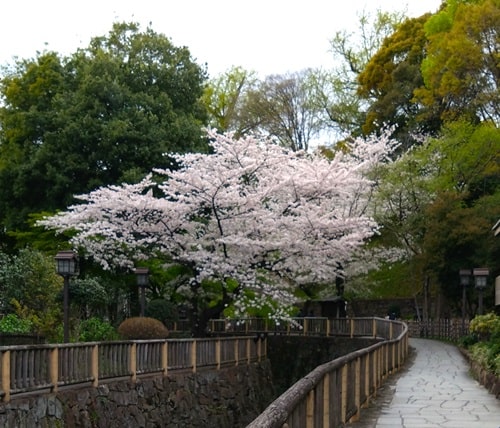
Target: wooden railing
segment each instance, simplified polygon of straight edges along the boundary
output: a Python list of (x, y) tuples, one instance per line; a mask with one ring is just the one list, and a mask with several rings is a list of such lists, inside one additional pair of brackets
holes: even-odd
[(467, 319), (433, 319), (426, 321), (407, 321), (408, 328), (410, 337), (419, 337), (436, 339), (441, 340), (458, 341), (465, 336), (470, 335), (469, 327), (470, 321)]
[(369, 337), (387, 339), (392, 339), (398, 336), (404, 331), (406, 331), (403, 323), (381, 318), (341, 318), (331, 319), (320, 317), (307, 317), (303, 318), (293, 318), (287, 322), (275, 322), (258, 318), (238, 319), (239, 320), (227, 319), (215, 319), (210, 321), (209, 326), (209, 330), (211, 334), (243, 334), (248, 335), (265, 333), (270, 334), (303, 335), (362, 337)]
[[(376, 318), (370, 319), (363, 319), (326, 320), (325, 332), (338, 330), (351, 337), (358, 336), (378, 337), (384, 340), (367, 348), (349, 354), (319, 366), (292, 386), (272, 403), (262, 414), (247, 426), (247, 428), (290, 428), (294, 427), (307, 428), (336, 428), (359, 419), (361, 408), (369, 403), (370, 399), (381, 385), (384, 378), (401, 367), (408, 354), (408, 333), (406, 325), (402, 322)], [(302, 328), (307, 329), (307, 322)]]
[[(252, 363), (267, 358), (267, 336), (271, 334), (313, 335), (381, 338), (383, 342), (320, 366), (277, 399), (250, 427), (283, 427), (285, 423), (308, 428), (317, 426), (334, 427), (357, 416), (361, 405), (366, 403), (380, 385), (383, 378), (401, 366), (406, 357), (408, 346), (406, 325), (400, 322), (374, 318), (345, 319), (307, 318), (298, 318), (286, 323), (270, 323), (261, 319), (233, 320), (213, 320), (210, 325), (212, 334), (232, 332), (232, 336), (215, 338), (101, 342), (14, 346), (0, 347), (0, 396), (6, 403), (14, 396), (23, 393), (56, 392), (60, 387), (75, 386), (98, 386), (101, 382), (125, 379), (136, 380), (138, 376), (155, 373), (165, 376), (170, 372), (208, 370), (217, 370), (223, 367)], [(330, 422), (319, 424), (318, 420)]]
[(84, 343), (10, 346), (0, 347), (0, 395), (4, 401), (8, 401), (16, 394), (46, 390), (56, 392), (61, 386), (78, 385), (90, 385), (97, 387), (102, 380), (130, 379), (134, 381), (142, 374), (160, 373), (166, 376), (171, 371), (188, 371), (195, 372), (201, 369), (217, 370), (224, 366), (247, 364), (266, 358), (266, 340), (256, 340), (252, 337), (233, 337), (226, 338), (189, 339), (136, 341), (97, 342)]

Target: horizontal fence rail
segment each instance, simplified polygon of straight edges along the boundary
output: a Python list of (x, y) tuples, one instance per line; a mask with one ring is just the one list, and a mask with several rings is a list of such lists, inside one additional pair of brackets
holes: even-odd
[[(305, 415), (310, 421), (311, 406), (323, 403), (321, 408), (313, 411), (314, 415), (322, 414), (324, 418), (347, 420), (358, 412), (360, 404), (366, 402), (380, 384), (381, 377), (400, 367), (407, 354), (407, 326), (400, 322), (375, 318), (348, 318), (338, 319), (316, 318), (296, 318), (284, 323), (274, 323), (261, 319), (229, 320), (211, 320), (210, 327), (212, 334), (225, 333), (218, 337), (190, 339), (147, 340), (8, 346), (0, 347), (0, 396), (5, 403), (20, 393), (56, 392), (60, 387), (83, 386), (97, 387), (101, 382), (125, 379), (136, 381), (138, 376), (185, 371), (194, 373), (200, 370), (218, 370), (224, 367), (247, 364), (263, 360), (267, 357), (267, 335), (274, 334), (325, 336), (370, 337), (382, 339), (382, 343), (346, 356), (316, 371), (313, 377), (308, 376), (300, 382), (310, 384), (302, 399), (286, 400), (286, 420), (295, 422), (289, 427), (333, 427), (338, 425), (313, 425), (303, 423)], [(264, 425), (249, 425), (253, 427), (282, 427), (285, 422), (272, 425), (268, 422)], [(311, 380), (316, 378), (320, 370), (322, 381)], [(279, 421), (283, 418), (270, 418), (269, 421)], [(297, 400), (297, 407), (290, 406)]]
[[(351, 337), (358, 336), (376, 337), (382, 339), (380, 342), (361, 350), (356, 351), (319, 366), (292, 386), (265, 409), (263, 413), (246, 427), (250, 428), (332, 428), (343, 427), (348, 422), (353, 422), (359, 419), (361, 407), (368, 405), (370, 399), (381, 385), (384, 378), (401, 367), (408, 355), (408, 330), (406, 324), (397, 321), (376, 318), (327, 320), (324, 333), (338, 331)], [(302, 329), (309, 328), (305, 318)]]
[(331, 319), (320, 317), (306, 317), (304, 318), (293, 318), (289, 321), (277, 322), (256, 318), (236, 319), (214, 319), (210, 321), (209, 330), (210, 334), (234, 334), (257, 335), (264, 333), (271, 334), (303, 335), (362, 337), (370, 337), (384, 339), (392, 339), (399, 336), (406, 328), (403, 323), (393, 321), (388, 319), (365, 317), (367, 318), (341, 318)]
[(451, 318), (449, 319), (434, 319), (418, 321), (414, 320), (406, 322), (408, 326), (410, 337), (422, 337), (444, 340), (459, 341), (461, 338), (470, 334), (469, 327), (470, 323), (469, 319), (463, 319)]
[(0, 395), (5, 402), (9, 401), (13, 395), (44, 390), (55, 392), (62, 386), (81, 385), (90, 385), (97, 387), (100, 381), (109, 380), (117, 380), (127, 378), (135, 381), (139, 375), (158, 373), (166, 374), (170, 371), (188, 371), (193, 372), (210, 369), (217, 370), (224, 366), (247, 364), (266, 358), (266, 340), (256, 340), (251, 336), (240, 337), (213, 338), (207, 339), (181, 339), (124, 341), (12, 346), (0, 347)]

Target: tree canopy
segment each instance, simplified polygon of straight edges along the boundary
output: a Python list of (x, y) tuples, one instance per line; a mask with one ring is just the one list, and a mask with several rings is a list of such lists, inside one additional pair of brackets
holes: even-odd
[(0, 81), (0, 91), (3, 102), (0, 112), (0, 222), (7, 231), (24, 227), (28, 213), (60, 209), (73, 202), (73, 194), (86, 192), (103, 185), (124, 182), (136, 182), (154, 167), (166, 167), (171, 162), (164, 153), (206, 150), (206, 143), (202, 137), (201, 128), (207, 118), (200, 100), (206, 75), (205, 71), (192, 60), (188, 49), (175, 47), (165, 36), (156, 33), (149, 28), (143, 32), (134, 24), (116, 23), (107, 36), (93, 38), (89, 46), (64, 59), (54, 52), (41, 52), (35, 59), (18, 61)]
[(181, 168), (175, 171), (155, 170), (166, 178), (157, 187), (151, 177), (137, 184), (105, 187), (78, 198), (83, 202), (57, 215), (42, 221), (41, 225), (61, 231), (71, 229), (77, 231), (71, 242), (77, 248), (81, 248), (105, 267), (120, 266), (132, 267), (137, 260), (158, 254), (192, 269), (194, 275), (183, 285), (188, 293), (199, 289), (202, 284), (215, 281), (223, 285), (221, 302), (226, 304), (233, 301), (243, 314), (248, 306), (261, 307), (266, 303), (275, 302), (274, 315), (282, 318), (284, 308), (294, 304), (297, 289), (311, 283), (330, 283), (343, 274), (340, 268), (348, 263), (354, 253), (376, 230), (377, 226), (366, 210), (372, 184), (366, 175), (373, 165), (386, 158), (394, 143), (385, 137), (366, 141), (359, 140), (345, 153), (339, 152), (331, 162), (322, 156), (287, 151), (277, 145), (247, 137), (236, 140), (228, 136), (211, 133), (212, 154), (194, 154), (174, 155)]

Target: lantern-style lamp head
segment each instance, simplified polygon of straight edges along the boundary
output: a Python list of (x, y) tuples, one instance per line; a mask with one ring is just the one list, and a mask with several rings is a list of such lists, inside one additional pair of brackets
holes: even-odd
[(479, 290), (483, 290), (486, 288), (487, 284), (487, 278), (489, 274), (489, 269), (487, 268), (473, 268), (473, 273), (475, 281), (475, 288)]
[(150, 269), (146, 268), (139, 267), (135, 269), (135, 272), (137, 280), (137, 285), (140, 287), (145, 287), (148, 285), (149, 277), (149, 270)]
[(462, 287), (466, 287), (470, 285), (470, 278), (472, 273), (470, 269), (460, 269), (459, 272), (460, 280), (460, 284)]
[(75, 253), (71, 250), (65, 250), (57, 253), (55, 257), (56, 265), (56, 270), (58, 274), (64, 277), (69, 276), (75, 275), (77, 272), (77, 257)]

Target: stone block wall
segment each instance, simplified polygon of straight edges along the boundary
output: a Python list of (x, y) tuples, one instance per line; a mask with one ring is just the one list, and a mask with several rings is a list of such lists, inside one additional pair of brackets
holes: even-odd
[(56, 393), (44, 393), (37, 396), (14, 397), (10, 402), (0, 404), (0, 426), (7, 428), (62, 427), (107, 428), (200, 427), (209, 428), (233, 428), (244, 427), (263, 411), (275, 397), (269, 360), (260, 363), (224, 368), (219, 371), (208, 371), (141, 378), (134, 383), (126, 380), (101, 384), (97, 389), (89, 387), (61, 390)]

